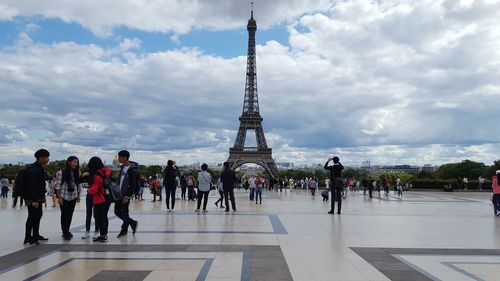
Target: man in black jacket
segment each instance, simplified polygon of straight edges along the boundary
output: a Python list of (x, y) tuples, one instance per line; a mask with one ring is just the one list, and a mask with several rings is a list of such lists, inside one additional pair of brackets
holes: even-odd
[(130, 199), (135, 193), (137, 189), (138, 181), (138, 164), (135, 162), (129, 161), (130, 154), (127, 150), (123, 150), (118, 153), (118, 160), (121, 164), (119, 176), (119, 185), (121, 190), (124, 195), (121, 199), (115, 202), (115, 207), (114, 214), (118, 217), (123, 221), (120, 232), (117, 237), (120, 238), (126, 236), (128, 232), (128, 227), (130, 226), (134, 234), (136, 233), (139, 222), (129, 217), (129, 207)]
[(43, 204), (45, 203), (46, 183), (46, 174), (43, 167), (48, 164), (50, 153), (44, 149), (39, 149), (34, 155), (37, 161), (24, 170), (23, 180), (22, 195), (28, 208), (28, 217), (26, 222), (26, 226), (24, 244), (34, 245), (40, 243), (37, 241), (45, 241), (49, 240), (39, 234), (40, 221), (43, 214)]
[(224, 169), (221, 174), (220, 177), (223, 186), (223, 190), (224, 194), (226, 207), (225, 211), (228, 212), (229, 210), (229, 204), (228, 199), (230, 199), (233, 211), (236, 211), (236, 207), (234, 193), (234, 185), (236, 180), (236, 176), (234, 171), (229, 167), (229, 163), (225, 161), (224, 165)]
[[(331, 193), (331, 210), (327, 213), (334, 214), (334, 210), (335, 200), (338, 204), (337, 214), (341, 214), (341, 207), (343, 183), (341, 176), (341, 172), (344, 168), (340, 161), (339, 157), (335, 156), (336, 157), (330, 158), (325, 164), (323, 168), (330, 171), (330, 175)], [(333, 166), (327, 166), (332, 159), (333, 161)]]

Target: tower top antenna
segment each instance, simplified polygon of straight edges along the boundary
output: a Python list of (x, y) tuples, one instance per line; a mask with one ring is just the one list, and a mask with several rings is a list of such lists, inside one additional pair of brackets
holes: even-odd
[(253, 7), (254, 3), (252, 0), (251, 5), (251, 18), (253, 18)]

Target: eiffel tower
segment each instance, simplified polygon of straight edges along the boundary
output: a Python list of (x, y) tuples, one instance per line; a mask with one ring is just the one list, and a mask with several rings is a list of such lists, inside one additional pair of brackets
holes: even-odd
[[(272, 149), (268, 148), (262, 125), (263, 118), (261, 117), (259, 109), (257, 85), (256, 59), (255, 40), (255, 35), (257, 28), (257, 24), (253, 17), (253, 4), (252, 2), (251, 16), (247, 25), (247, 30), (249, 35), (248, 44), (247, 66), (246, 75), (245, 94), (242, 114), (240, 118), (240, 124), (234, 147), (229, 149), (229, 157), (227, 161), (232, 169), (234, 169), (246, 163), (253, 163), (262, 166), (274, 178), (278, 176), (279, 172), (275, 163), (272, 157)], [(255, 132), (257, 147), (245, 147), (247, 131), (254, 130)]]

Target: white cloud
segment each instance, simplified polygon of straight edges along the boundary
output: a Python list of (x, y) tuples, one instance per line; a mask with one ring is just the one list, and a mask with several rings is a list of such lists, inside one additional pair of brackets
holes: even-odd
[[(322, 3), (296, 1), (287, 9), (281, 1), (276, 1), (278, 9), (260, 12), (258, 22), (282, 13), (281, 20), (304, 14), (289, 26), (290, 47), (271, 40), (257, 47), (257, 59), (260, 107), (268, 142), (277, 160), (301, 163), (321, 163), (329, 154), (338, 153), (347, 163), (358, 164), (364, 160), (381, 163), (435, 164), (467, 158), (489, 163), (494, 160), (500, 137), (495, 117), (500, 107), (500, 50), (500, 32), (499, 1), (473, 1), (455, 5), (454, 1), (366, 1)], [(246, 57), (226, 58), (205, 54), (201, 48), (182, 49), (140, 54), (132, 52), (143, 44), (138, 39), (126, 38), (115, 48), (64, 42), (49, 45), (33, 42), (27, 33), (21, 33), (18, 44), (0, 50), (0, 93), (9, 97), (0, 106), (0, 117), (6, 129), (0, 133), (14, 137), (0, 139), (6, 144), (0, 149), (3, 158), (26, 157), (26, 152), (43, 145), (52, 149), (61, 156), (78, 151), (87, 157), (99, 152), (112, 158), (112, 153), (124, 148), (132, 150), (142, 163), (164, 163), (166, 158), (179, 159), (181, 163), (223, 161), (233, 143), (242, 106)], [(211, 18), (203, 18), (194, 26), (187, 17), (183, 27), (166, 26), (178, 34), (194, 28), (229, 28), (246, 23), (247, 11), (224, 1), (220, 11), (204, 3), (195, 5), (182, 13), (211, 14)], [(155, 14), (147, 7), (138, 10), (126, 26), (155, 31)], [(122, 23), (106, 22), (97, 15), (84, 18), (93, 8), (93, 2), (86, 3), (78, 21), (95, 31)], [(65, 3), (60, 10), (49, 12), (72, 21)], [(132, 24), (143, 14), (153, 13), (141, 28)], [(226, 19), (219, 16), (228, 10), (235, 9)], [(306, 13), (331, 7), (326, 13)], [(25, 137), (18, 137), (16, 132), (25, 132)], [(32, 8), (18, 7), (21, 12)]]
[[(35, 16), (39, 15), (49, 18), (59, 18), (67, 22), (76, 22), (100, 36), (110, 36), (114, 28), (125, 26), (132, 29), (155, 32), (170, 32), (180, 34), (184, 34), (194, 29), (226, 30), (246, 25), (250, 9), (249, 1), (239, 0), (222, 0), (215, 2), (207, 0), (190, 1), (168, 0), (141, 1), (127, 0), (116, 0), (102, 1), (92, 0), (75, 2), (62, 0), (30, 1), (4, 0), (0, 7), (0, 19), (9, 20), (17, 16)], [(272, 1), (255, 1), (255, 14), (259, 19), (259, 26), (265, 28), (275, 24), (290, 20), (309, 12), (327, 10), (331, 5), (329, 0), (290, 1), (284, 0), (276, 0)]]

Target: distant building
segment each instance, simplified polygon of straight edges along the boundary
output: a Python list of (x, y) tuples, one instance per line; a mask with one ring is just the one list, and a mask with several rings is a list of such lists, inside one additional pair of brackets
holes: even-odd
[(434, 166), (431, 164), (425, 164), (422, 168), (422, 172), (426, 172), (431, 173), (436, 172), (438, 168), (438, 166)]
[(290, 169), (294, 168), (294, 163), (292, 162), (276, 162), (276, 164), (278, 167), (279, 168)]
[(385, 172), (403, 172), (417, 174), (419, 173), (421, 169), (417, 166), (403, 165), (396, 165), (392, 166), (383, 166), (382, 170)]

